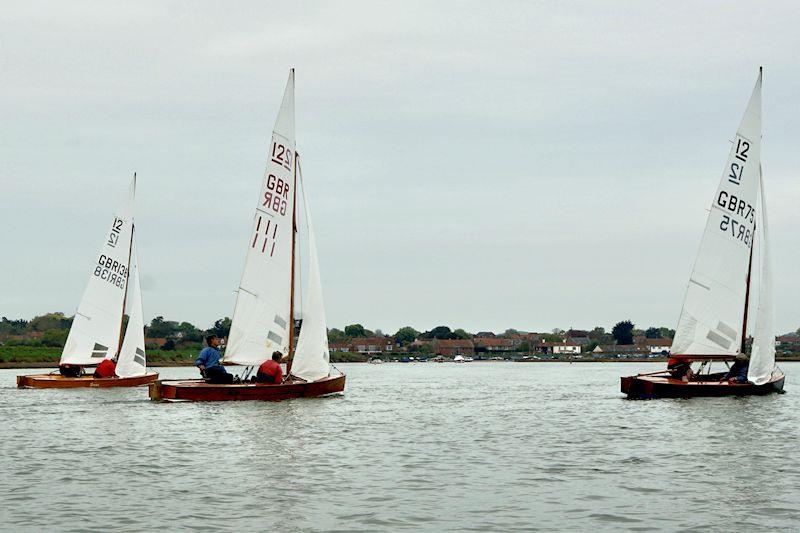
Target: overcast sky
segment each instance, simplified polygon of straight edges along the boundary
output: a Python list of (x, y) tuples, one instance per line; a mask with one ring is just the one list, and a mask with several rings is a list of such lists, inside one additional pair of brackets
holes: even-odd
[(763, 157), (775, 271), (777, 328), (780, 332), (800, 327), (797, 230), (800, 189), (797, 165), (800, 143), (799, 7), (796, 2), (360, 2), (25, 2), (5, 2), (0, 23), (0, 219), (3, 251), (0, 261), (0, 316), (28, 318), (51, 310), (74, 313), (112, 213), (134, 172), (138, 171), (137, 226), (146, 320), (159, 315), (204, 326), (232, 312), (272, 129), (289, 68), (296, 67), (297, 139), (315, 219), (329, 327), (357, 322), (389, 333), (406, 324), (424, 330), (440, 324), (471, 330), (587, 328), (629, 318), (639, 326), (675, 326), (711, 199), (760, 65), (764, 65)]

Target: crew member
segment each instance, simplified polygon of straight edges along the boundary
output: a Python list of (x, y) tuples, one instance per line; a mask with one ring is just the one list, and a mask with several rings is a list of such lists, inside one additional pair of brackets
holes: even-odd
[(255, 380), (256, 382), (261, 383), (278, 384), (282, 383), (283, 373), (280, 363), (282, 356), (281, 351), (274, 351), (271, 359), (266, 361), (260, 365)]
[(722, 381), (726, 380), (730, 383), (747, 383), (747, 377), (749, 365), (749, 361), (746, 355), (740, 354), (732, 365), (727, 373), (723, 376)]
[(59, 366), (59, 371), (62, 376), (67, 377), (79, 377), (82, 373), (83, 369), (80, 365), (70, 364), (63, 364)]
[(116, 364), (113, 359), (105, 359), (98, 364), (93, 374), (93, 377), (98, 378), (109, 378), (117, 376), (115, 375)]
[(224, 384), (228, 384), (233, 383), (233, 375), (229, 374), (220, 361), (222, 356), (218, 348), (221, 340), (212, 334), (205, 337), (207, 346), (203, 349), (195, 360), (195, 364), (199, 369), (202, 376), (211, 383)]
[(670, 357), (668, 360), (668, 367), (667, 369), (673, 379), (678, 379), (684, 382), (690, 381), (694, 374), (691, 368), (691, 360), (677, 357)]

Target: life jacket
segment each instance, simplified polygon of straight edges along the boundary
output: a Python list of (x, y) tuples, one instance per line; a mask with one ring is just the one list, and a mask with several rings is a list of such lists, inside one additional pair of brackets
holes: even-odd
[(282, 382), (283, 372), (280, 363), (270, 359), (261, 364), (258, 370), (258, 374), (262, 374), (273, 378), (267, 382), (279, 384)]
[(97, 378), (107, 378), (114, 377), (115, 375), (116, 364), (110, 359), (105, 359), (99, 363), (96, 368), (93, 376)]

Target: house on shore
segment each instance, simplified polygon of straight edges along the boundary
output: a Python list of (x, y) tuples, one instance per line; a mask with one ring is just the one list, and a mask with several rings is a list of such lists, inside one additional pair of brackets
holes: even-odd
[(374, 337), (370, 338), (356, 338), (351, 341), (351, 351), (366, 355), (370, 355), (391, 354), (394, 350), (394, 339), (390, 337)]
[(475, 352), (508, 352), (513, 351), (515, 347), (513, 339), (501, 338), (490, 338), (486, 337), (480, 338), (477, 337), (473, 339), (474, 348)]
[(536, 353), (558, 355), (574, 355), (582, 353), (582, 347), (579, 343), (575, 342), (570, 339), (566, 339), (559, 342), (541, 342), (535, 345), (533, 348)]
[(466, 356), (473, 356), (475, 353), (475, 347), (472, 340), (464, 339), (435, 339), (433, 345), (435, 353), (440, 356), (453, 357), (457, 355)]
[(648, 350), (650, 354), (658, 354), (669, 355), (670, 353), (672, 343), (672, 339), (666, 338), (655, 338), (653, 339), (647, 339), (641, 344)]

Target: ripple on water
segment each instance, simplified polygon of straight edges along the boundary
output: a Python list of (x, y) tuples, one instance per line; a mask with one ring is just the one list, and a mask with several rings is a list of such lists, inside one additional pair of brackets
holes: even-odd
[[(611, 531), (705, 531), (794, 529), (800, 518), (800, 465), (793, 459), (798, 435), (800, 403), (792, 394), (759, 398), (627, 402), (617, 393), (620, 375), (647, 369), (648, 365), (475, 363), (466, 365), (342, 365), (348, 373), (348, 392), (342, 397), (273, 403), (157, 404), (146, 401), (146, 390), (22, 391), (13, 387), (16, 371), (0, 370), (0, 493), (5, 495), (0, 522), (15, 531), (136, 531), (156, 529), (206, 531), (276, 530), (281, 531), (521, 531), (588, 530)], [(192, 369), (163, 369), (164, 377), (186, 377)], [(790, 363), (784, 370), (800, 374), (800, 365)]]

